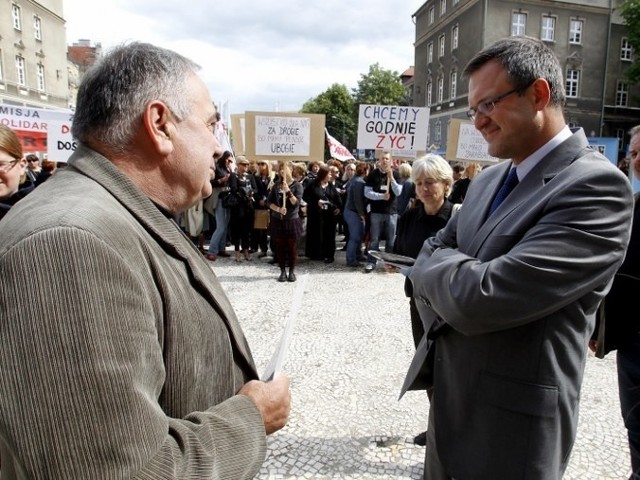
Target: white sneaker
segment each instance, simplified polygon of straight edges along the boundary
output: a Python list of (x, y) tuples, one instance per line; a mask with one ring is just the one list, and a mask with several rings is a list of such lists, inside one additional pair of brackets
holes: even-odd
[(370, 263), (368, 263), (365, 267), (364, 273), (370, 273), (374, 270), (375, 266), (374, 264)]

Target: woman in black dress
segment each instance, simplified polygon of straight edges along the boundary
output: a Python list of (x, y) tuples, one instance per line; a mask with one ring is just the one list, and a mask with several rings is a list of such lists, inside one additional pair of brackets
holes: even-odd
[[(297, 263), (297, 241), (303, 232), (303, 226), (299, 214), (299, 208), (303, 192), (303, 188), (301, 184), (292, 178), (290, 162), (281, 162), (278, 180), (270, 190), (268, 200), (271, 215), (269, 229), (275, 248), (275, 255), (281, 271), (278, 281), (282, 282), (287, 281), (292, 282), (296, 281), (295, 270)], [(285, 270), (288, 262), (289, 272), (288, 277)]]
[(308, 184), (304, 191), (304, 200), (307, 204), (306, 256), (312, 260), (322, 260), (326, 263), (333, 263), (335, 256), (337, 219), (342, 209), (340, 194), (332, 182), (332, 175), (328, 167), (322, 166), (318, 171), (316, 178)]

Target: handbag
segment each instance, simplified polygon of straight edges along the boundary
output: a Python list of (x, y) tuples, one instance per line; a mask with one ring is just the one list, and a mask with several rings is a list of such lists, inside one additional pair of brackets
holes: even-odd
[(264, 230), (268, 228), (270, 219), (270, 211), (266, 209), (258, 209), (254, 211), (254, 229)]
[(238, 206), (240, 203), (240, 198), (238, 194), (234, 192), (230, 192), (221, 199), (222, 205), (224, 207), (228, 209), (231, 208)]

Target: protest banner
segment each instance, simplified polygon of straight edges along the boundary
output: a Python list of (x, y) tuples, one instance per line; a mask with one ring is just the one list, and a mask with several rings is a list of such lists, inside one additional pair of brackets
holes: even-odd
[(231, 121), (232, 143), (235, 155), (245, 155), (245, 118), (244, 114), (231, 114)]
[(329, 134), (327, 129), (325, 127), (325, 133), (331, 157), (341, 161), (355, 160), (354, 156), (351, 153), (345, 146)]
[(447, 160), (465, 162), (470, 161), (479, 162), (486, 164), (496, 163), (501, 160), (488, 154), (488, 145), (481, 133), (477, 130), (471, 122), (459, 119), (451, 119), (448, 130), (446, 156)]
[(597, 151), (603, 155), (613, 164), (617, 166), (618, 162), (619, 148), (619, 139), (616, 137), (588, 137), (587, 139), (589, 144), (593, 149)]
[(265, 112), (245, 112), (245, 122), (244, 153), (247, 158), (280, 160), (287, 158), (298, 161), (309, 161), (316, 160), (323, 161), (324, 157), (325, 116), (321, 114), (312, 114)]
[(31, 153), (46, 152), (48, 159), (57, 162), (66, 162), (75, 149), (76, 143), (71, 134), (71, 125), (73, 113), (67, 110), (54, 110), (12, 106), (8, 105), (0, 105), (0, 123), (14, 130), (20, 139), (25, 153)]
[(416, 151), (426, 151), (429, 117), (429, 108), (421, 107), (388, 106), (374, 105), (360, 105), (359, 114), (357, 148), (362, 149)]

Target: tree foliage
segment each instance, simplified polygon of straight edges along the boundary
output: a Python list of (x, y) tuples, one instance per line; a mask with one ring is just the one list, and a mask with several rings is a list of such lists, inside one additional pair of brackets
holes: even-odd
[(625, 0), (620, 6), (620, 12), (625, 21), (627, 29), (629, 42), (633, 48), (635, 58), (631, 66), (626, 72), (627, 78), (632, 85), (640, 81), (640, 63), (637, 59), (638, 53), (640, 53), (640, 0)]
[(356, 143), (350, 141), (356, 137), (355, 126), (352, 116), (354, 109), (353, 99), (346, 86), (342, 84), (334, 84), (318, 96), (308, 100), (303, 106), (301, 111), (304, 113), (316, 113), (326, 115), (325, 124), (327, 129), (331, 135), (347, 146)]
[(364, 104), (387, 105), (407, 105), (407, 96), (406, 91), (402, 84), (398, 72), (382, 69), (377, 62), (376, 64), (370, 66), (368, 74), (362, 74), (357, 89), (353, 89), (354, 100), (357, 105)]
[(304, 104), (301, 111), (305, 113), (317, 113), (326, 115), (326, 125), (328, 132), (350, 149), (354, 148), (356, 143), (359, 108), (359, 104), (394, 105), (409, 105), (408, 95), (397, 72), (383, 69), (377, 63), (370, 66), (368, 74), (362, 74), (357, 87), (350, 93), (345, 85), (334, 84), (318, 96), (310, 99)]

